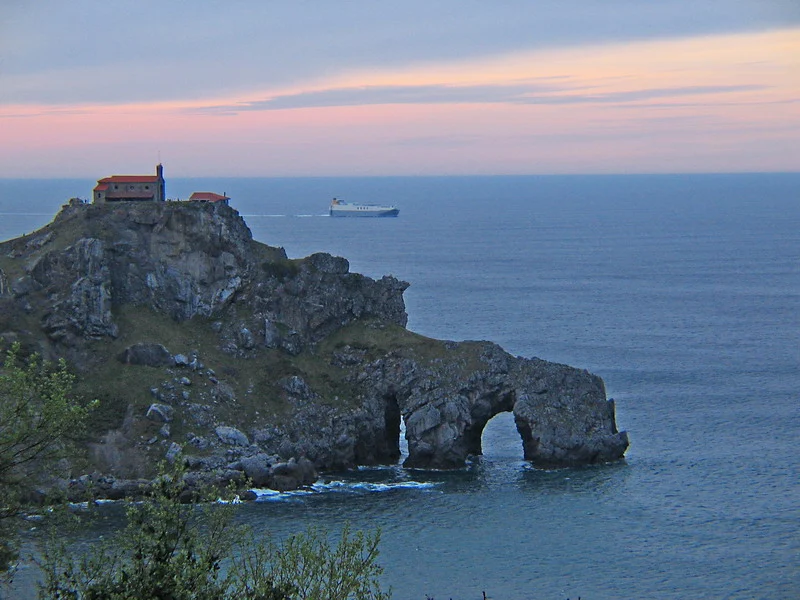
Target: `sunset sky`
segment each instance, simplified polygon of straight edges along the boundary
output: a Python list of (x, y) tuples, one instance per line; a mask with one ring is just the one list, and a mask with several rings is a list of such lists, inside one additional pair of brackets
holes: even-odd
[(3, 0), (0, 9), (0, 177), (97, 177), (114, 173), (149, 173), (160, 158), (170, 176), (276, 176), (800, 171), (800, 2), (796, 0), (513, 0), (377, 1), (159, 0)]

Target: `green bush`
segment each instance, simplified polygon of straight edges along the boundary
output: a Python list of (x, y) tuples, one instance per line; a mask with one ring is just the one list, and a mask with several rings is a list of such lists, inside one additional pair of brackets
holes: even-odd
[(20, 345), (15, 343), (7, 352), (0, 374), (0, 575), (8, 575), (18, 556), (19, 541), (17, 516), (20, 509), (37, 485), (56, 473), (59, 461), (67, 455), (66, 447), (70, 439), (80, 432), (88, 412), (94, 404), (84, 405), (70, 396), (74, 380), (63, 359), (56, 366), (43, 361), (35, 354), (24, 361), (20, 359)]
[(376, 564), (380, 535), (352, 534), (347, 527), (334, 547), (325, 532), (317, 529), (289, 537), (282, 543), (257, 543), (247, 527), (233, 523), (235, 505), (215, 503), (209, 495), (193, 504), (182, 504), (182, 472), (179, 466), (170, 473), (161, 476), (145, 502), (128, 502), (126, 527), (117, 535), (100, 543), (84, 554), (77, 556), (63, 540), (63, 526), (56, 527), (47, 544), (42, 544), (40, 565), (45, 576), (40, 588), (40, 598), (79, 600), (123, 600), (138, 599), (203, 600), (236, 598), (250, 600), (385, 600), (390, 595), (381, 591), (378, 578), (383, 570)]

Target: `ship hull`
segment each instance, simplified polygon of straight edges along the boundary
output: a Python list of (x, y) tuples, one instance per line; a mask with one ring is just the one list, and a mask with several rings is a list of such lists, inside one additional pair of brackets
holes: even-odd
[(369, 207), (369, 209), (365, 209), (357, 210), (345, 208), (330, 208), (330, 217), (397, 217), (399, 213), (398, 208), (389, 208)]

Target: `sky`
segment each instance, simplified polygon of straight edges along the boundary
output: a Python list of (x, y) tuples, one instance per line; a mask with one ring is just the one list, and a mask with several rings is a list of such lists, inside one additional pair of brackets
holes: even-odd
[(0, 0), (0, 177), (101, 177), (112, 174), (149, 173), (160, 160), (168, 176), (331, 176), (746, 172), (800, 171), (800, 0), (406, 0), (399, 2), (361, 0)]

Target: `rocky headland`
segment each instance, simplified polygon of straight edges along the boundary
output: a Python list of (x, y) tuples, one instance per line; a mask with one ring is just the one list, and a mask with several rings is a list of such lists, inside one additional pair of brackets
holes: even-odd
[(398, 461), (401, 422), (405, 423), (408, 468), (447, 469), (463, 467), (468, 456), (481, 453), (481, 433), (487, 421), (500, 412), (512, 410), (527, 460), (540, 467), (576, 466), (620, 459), (628, 446), (627, 434), (617, 431), (613, 400), (607, 400), (602, 380), (586, 371), (533, 358), (513, 357), (491, 342), (453, 342), (430, 339), (408, 331), (403, 293), (409, 284), (389, 276), (376, 280), (349, 271), (348, 260), (322, 253), (291, 260), (282, 248), (256, 242), (240, 214), (226, 205), (195, 202), (67, 204), (49, 225), (31, 234), (0, 244), (0, 346), (19, 341), (25, 352), (37, 352), (49, 359), (66, 358), (78, 374), (77, 394), (100, 400), (80, 449), (70, 464), (69, 494), (77, 499), (89, 491), (110, 497), (126, 496), (153, 475), (158, 462), (181, 456), (188, 468), (188, 483), (244, 483), (285, 490), (314, 482), (318, 472)]

